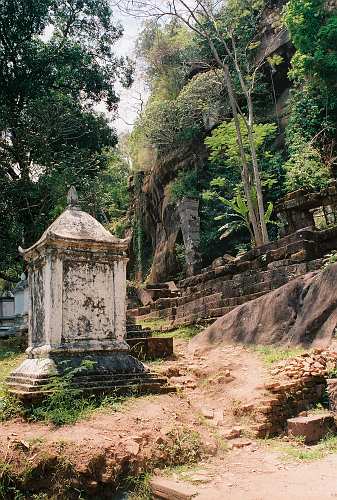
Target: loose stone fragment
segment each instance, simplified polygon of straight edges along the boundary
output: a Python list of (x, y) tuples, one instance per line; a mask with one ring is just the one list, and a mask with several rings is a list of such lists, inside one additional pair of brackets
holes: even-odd
[(303, 437), (306, 444), (313, 444), (317, 442), (328, 434), (336, 432), (336, 427), (335, 422), (333, 417), (330, 413), (329, 415), (316, 415), (301, 417), (292, 418), (287, 420), (288, 430), (288, 436), (297, 437)]

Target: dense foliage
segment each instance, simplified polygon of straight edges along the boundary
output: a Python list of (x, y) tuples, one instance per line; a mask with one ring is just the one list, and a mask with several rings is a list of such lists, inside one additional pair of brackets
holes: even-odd
[[(235, 53), (244, 83), (251, 92), (255, 109), (254, 140), (261, 172), (263, 194), (267, 221), (273, 221), (272, 205), (285, 193), (300, 188), (315, 190), (328, 186), (334, 174), (337, 110), (335, 92), (336, 70), (336, 13), (332, 10), (326, 10), (326, 2), (310, 0), (290, 0), (284, 8), (283, 21), (288, 28), (295, 52), (288, 75), (293, 82), (288, 104), (287, 125), (281, 124), (276, 100), (284, 89), (275, 90), (273, 76), (285, 62), (282, 52), (272, 54), (265, 60), (259, 59), (264, 10), (271, 7), (268, 1), (232, 0), (226, 4), (211, 2), (205, 3), (206, 9), (213, 5), (214, 23), (210, 17), (205, 16), (203, 21), (222, 61), (228, 64), (237, 98), (242, 112), (240, 124), (244, 148), (250, 171), (252, 160), (245, 122), (247, 110), (240, 78), (229, 52)], [(137, 123), (131, 138), (133, 157), (136, 168), (149, 171), (160, 156), (164, 156), (189, 144), (192, 152), (195, 144), (205, 141), (209, 155), (209, 160), (199, 159), (173, 176), (169, 190), (173, 204), (185, 196), (199, 198), (201, 204), (202, 250), (205, 264), (224, 251), (236, 252), (251, 239), (251, 226), (247, 219), (246, 195), (243, 189), (240, 152), (238, 148), (237, 137), (221, 69), (208, 40), (190, 27), (175, 17), (166, 23), (149, 21), (140, 37), (137, 54), (145, 61), (148, 81), (151, 92), (149, 102)], [(273, 224), (269, 229), (271, 235), (277, 236), (277, 225)], [(256, 194), (252, 186), (252, 199), (256, 209)], [(149, 0), (141, 5), (153, 5)], [(220, 234), (225, 238), (219, 242)]]
[(26, 247), (32, 243), (64, 206), (67, 188), (73, 183), (78, 187), (84, 206), (94, 208), (98, 215), (102, 208), (92, 204), (92, 194), (97, 184), (97, 179), (107, 167), (111, 168), (111, 156), (106, 152), (118, 142), (116, 135), (104, 116), (93, 111), (97, 103), (104, 102), (110, 111), (116, 110), (118, 99), (115, 89), (116, 79), (121, 79), (127, 85), (131, 83), (132, 65), (114, 55), (113, 46), (122, 34), (122, 28), (114, 23), (108, 0), (78, 0), (71, 2), (64, 0), (33, 0), (29, 2), (22, 0), (6, 0), (0, 3), (0, 158), (1, 206), (0, 237), (2, 242), (0, 252), (0, 269), (15, 273), (18, 244)]
[(335, 89), (337, 74), (337, 15), (336, 10), (327, 10), (324, 0), (290, 0), (287, 4), (284, 11), (284, 19), (296, 50), (289, 73), (294, 82), (294, 87), (290, 101), (290, 114), (287, 129), (287, 142), (289, 154), (289, 160), (285, 163), (286, 177), (286, 187), (289, 191), (300, 188), (316, 190), (327, 186), (331, 178), (335, 174), (337, 109), (337, 99)]
[[(200, 199), (201, 231), (201, 250), (205, 266), (224, 252), (236, 254), (257, 241), (251, 214), (268, 224), (269, 237), (278, 237), (273, 204), (286, 193), (300, 188), (318, 190), (327, 187), (336, 174), (337, 142), (337, 12), (323, 0), (288, 0), (271, 27), (277, 34), (282, 21), (289, 32), (294, 51), (281, 49), (265, 58), (265, 34), (262, 26), (276, 2), (261, 0), (198, 1), (198, 17), (151, 16), (148, 5), (165, 6), (168, 1), (134, 0), (128, 4), (145, 10), (148, 15), (137, 43), (137, 60), (143, 62), (145, 77), (150, 93), (127, 144), (137, 185), (134, 220), (130, 221), (125, 216), (129, 203), (127, 182), (130, 166), (116, 146), (117, 137), (106, 118), (94, 111), (97, 103), (103, 103), (114, 114), (118, 103), (115, 87), (117, 79), (129, 86), (132, 78), (132, 64), (114, 56), (113, 47), (122, 34), (122, 28), (114, 23), (108, 0), (33, 0), (28, 4), (23, 0), (6, 0), (0, 4), (0, 209), (2, 216), (0, 223), (0, 270), (14, 276), (19, 270), (16, 249), (18, 245), (28, 246), (64, 207), (67, 188), (73, 183), (79, 188), (82, 206), (121, 237), (126, 226), (134, 224), (135, 273), (145, 274), (151, 260), (150, 238), (142, 221), (143, 186), (149, 173), (160, 161), (186, 153), (183, 163), (164, 175), (163, 186), (169, 203), (175, 204), (185, 196)], [(265, 213), (261, 215), (256, 171), (261, 182), (262, 205)], [(235, 99), (234, 112), (226, 77), (227, 69)], [(180, 240), (175, 251), (179, 259), (183, 253)], [(290, 96), (284, 104), (285, 89), (290, 87)], [(203, 5), (208, 15), (199, 14)], [(243, 164), (243, 157), (247, 165), (246, 179)]]

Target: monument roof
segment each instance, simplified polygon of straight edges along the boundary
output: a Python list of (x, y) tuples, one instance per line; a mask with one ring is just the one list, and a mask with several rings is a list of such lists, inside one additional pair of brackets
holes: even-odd
[(36, 248), (44, 245), (45, 243), (54, 241), (77, 242), (85, 242), (95, 244), (100, 244), (119, 247), (127, 247), (126, 241), (120, 239), (113, 235), (100, 224), (96, 219), (86, 212), (82, 211), (78, 205), (78, 200), (76, 190), (72, 187), (68, 194), (68, 207), (46, 230), (38, 241), (31, 248), (21, 251), (25, 254)]

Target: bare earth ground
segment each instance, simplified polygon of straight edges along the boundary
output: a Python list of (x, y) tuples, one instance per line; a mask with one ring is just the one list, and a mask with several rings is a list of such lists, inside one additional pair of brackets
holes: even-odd
[(224, 437), (233, 426), (248, 427), (250, 422), (237, 416), (236, 409), (263, 396), (263, 383), (268, 372), (257, 354), (243, 347), (227, 345), (206, 353), (191, 355), (188, 350), (186, 341), (175, 340), (176, 359), (151, 364), (152, 369), (167, 375), (179, 389), (177, 394), (150, 396), (130, 400), (117, 412), (102, 412), (74, 425), (59, 428), (48, 425), (27, 423), (18, 420), (0, 424), (0, 441), (3, 459), (11, 456), (16, 443), (40, 441), (46, 449), (53, 443), (71, 443), (76, 445), (76, 462), (86, 464), (93, 450), (101, 449), (105, 455), (123, 449), (136, 456), (149, 444), (160, 441), (160, 436), (176, 425), (185, 425), (200, 431), (208, 456), (200, 464), (184, 472), (174, 472), (173, 477), (177, 480), (194, 485), (200, 499), (266, 500), (272, 498), (276, 500), (318, 500), (328, 498), (337, 498), (337, 455), (330, 455), (323, 459), (312, 462), (289, 462), (278, 452), (273, 451), (265, 442), (251, 439), (244, 429), (242, 438), (227, 441)]

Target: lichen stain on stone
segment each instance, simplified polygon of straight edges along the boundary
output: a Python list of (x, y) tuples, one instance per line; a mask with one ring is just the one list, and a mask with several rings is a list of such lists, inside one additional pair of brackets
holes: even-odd
[(85, 336), (85, 337), (89, 336), (92, 332), (92, 326), (90, 321), (87, 317), (83, 316), (81, 316), (78, 318), (77, 329), (77, 335), (81, 337), (81, 336)]
[(114, 312), (116, 307), (111, 292), (111, 285), (114, 273), (113, 266), (109, 263), (92, 262), (82, 259), (71, 262), (65, 261), (63, 268), (63, 279), (64, 283), (63, 292), (63, 303), (64, 323), (63, 336), (65, 340), (69, 340), (81, 337), (82, 339), (95, 337), (103, 339), (115, 337), (111, 327), (111, 316)]
[(92, 297), (88, 296), (87, 296), (83, 304), (83, 307), (86, 308), (91, 308), (92, 313), (93, 312), (96, 310), (97, 310), (103, 314), (105, 314), (105, 308), (106, 310), (105, 302), (103, 298), (98, 299), (95, 301)]

